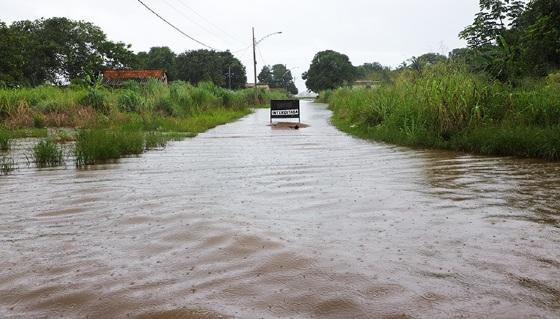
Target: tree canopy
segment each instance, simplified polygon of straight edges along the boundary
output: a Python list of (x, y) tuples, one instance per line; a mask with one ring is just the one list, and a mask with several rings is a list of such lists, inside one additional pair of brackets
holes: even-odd
[(169, 80), (175, 80), (176, 76), (176, 65), (175, 67), (176, 59), (176, 55), (169, 47), (163, 46), (165, 47), (153, 47), (147, 52), (139, 52), (137, 55), (138, 62), (137, 67), (140, 69), (163, 69), (167, 71), (167, 75)]
[(294, 82), (293, 76), (291, 72), (285, 65), (281, 64), (276, 64), (271, 67), (265, 65), (258, 76), (258, 78), (261, 83), (268, 84), (272, 88), (281, 88), (286, 89), (289, 93), (293, 94), (297, 94), (298, 90)]
[(132, 65), (136, 58), (129, 45), (119, 42), (113, 42), (108, 40), (105, 33), (98, 27), (90, 23), (82, 21), (75, 21), (65, 18), (51, 18), (32, 21), (17, 21), (8, 26), (4, 23), (0, 23), (0, 53), (2, 74), (0, 80), (8, 85), (37, 85), (47, 82), (58, 84), (89, 75), (95, 75), (105, 68), (123, 68)]
[(341, 86), (345, 83), (352, 81), (355, 76), (355, 70), (348, 57), (349, 56), (330, 50), (318, 52), (313, 59), (309, 70), (302, 75), (303, 79), (306, 80), (306, 84), (307, 88), (315, 92), (319, 92), (323, 90), (334, 89)]
[[(500, 80), (510, 82), (517, 78), (524, 76), (542, 76), (560, 68), (560, 0), (531, 0), (526, 5), (524, 1), (512, 0), (480, 0), (480, 11), (476, 16), (473, 24), (465, 28), (459, 36), (467, 41), (470, 50), (461, 50), (461, 58), (465, 60), (473, 70), (486, 72)], [(456, 51), (452, 54), (456, 56), (460, 51)]]
[(202, 49), (200, 50), (188, 51), (178, 55), (176, 59), (176, 75), (177, 79), (189, 82), (195, 84), (205, 81), (210, 81), (222, 87), (228, 87), (231, 79), (231, 89), (238, 89), (243, 87), (246, 83), (246, 70), (244, 65), (228, 51), (220, 52)]

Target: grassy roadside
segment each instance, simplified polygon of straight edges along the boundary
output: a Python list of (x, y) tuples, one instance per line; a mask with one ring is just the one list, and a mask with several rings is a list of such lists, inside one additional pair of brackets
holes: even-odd
[(439, 65), (426, 69), (423, 73), (405, 72), (391, 85), (382, 86), (374, 89), (354, 89), (344, 88), (329, 92), (323, 92), (319, 101), (328, 103), (333, 113), (333, 124), (344, 131), (362, 138), (377, 140), (400, 145), (447, 149), (494, 155), (508, 155), (556, 160), (560, 160), (560, 87), (557, 83), (535, 82), (514, 88), (466, 71), (459, 66), (449, 65)]
[[(51, 86), (17, 89), (0, 89), (0, 152), (7, 154), (14, 139), (24, 137), (38, 137), (42, 138), (38, 145), (28, 156), (37, 167), (44, 167), (64, 165), (64, 161), (52, 156), (60, 154), (60, 148), (57, 143), (76, 141), (73, 153), (78, 167), (100, 163), (129, 155), (136, 155), (150, 149), (164, 147), (168, 141), (194, 136), (209, 129), (238, 119), (250, 113), (250, 108), (268, 104), (269, 99), (286, 97), (282, 92), (259, 91), (256, 104), (254, 90), (231, 91), (216, 86), (211, 83), (202, 83), (196, 86), (181, 82), (165, 85), (156, 81), (151, 81), (144, 85), (131, 82), (120, 88), (116, 89), (101, 86), (60, 88)], [(48, 136), (47, 127), (71, 129)], [(3, 154), (5, 163), (13, 163)]]

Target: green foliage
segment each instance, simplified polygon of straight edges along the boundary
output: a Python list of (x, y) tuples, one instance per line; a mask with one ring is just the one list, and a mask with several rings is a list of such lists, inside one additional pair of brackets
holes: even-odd
[(379, 81), (377, 82), (390, 83), (391, 81), (391, 68), (384, 66), (377, 62), (372, 63), (366, 63), (362, 65), (355, 68), (356, 79), (366, 80)]
[[(560, 0), (532, 0), (525, 5), (524, 1), (514, 0), (480, 0), (481, 11), (476, 15), (474, 23), (460, 33), (460, 37), (467, 40), (470, 50), (460, 52), (464, 62), (474, 71), (483, 71), (502, 81), (516, 84), (521, 77), (528, 76), (545, 76), (552, 71), (560, 68), (560, 24)], [(454, 56), (459, 52), (455, 51)]]
[(77, 137), (75, 149), (76, 165), (81, 166), (91, 165), (101, 163), (113, 159), (117, 159), (126, 155), (141, 154), (144, 150), (144, 136), (142, 132), (138, 131), (116, 130), (84, 130), (79, 133)]
[(480, 0), (480, 12), (476, 14), (473, 24), (465, 28), (460, 34), (460, 38), (467, 40), (470, 47), (481, 47), (489, 45), (496, 44), (498, 36), (503, 35), (505, 31), (515, 23), (516, 19), (520, 16), (524, 9), (524, 2), (517, 0)]
[(43, 140), (36, 144), (33, 148), (31, 155), (32, 155), (32, 159), (36, 166), (40, 168), (60, 166), (64, 163), (64, 157), (62, 149), (55, 143), (50, 140)]
[(273, 88), (281, 88), (292, 94), (297, 94), (298, 90), (295, 85), (293, 77), (291, 71), (287, 69), (285, 65), (281, 64), (277, 64), (272, 66), (272, 68), (268, 66), (264, 66), (260, 73), (258, 77), (260, 83), (266, 84)]
[(56, 18), (43, 19), (32, 21), (17, 21), (8, 26), (0, 24), (0, 71), (0, 81), (7, 83), (12, 86), (25, 85), (39, 85), (47, 82), (60, 84), (70, 80), (81, 78), (87, 75), (96, 76), (103, 68), (121, 68), (130, 65), (136, 57), (126, 44), (108, 41), (105, 34), (99, 27), (87, 22), (55, 17)]
[(349, 59), (346, 55), (330, 50), (317, 53), (313, 59), (309, 70), (303, 74), (303, 79), (306, 80), (306, 85), (308, 89), (317, 92), (324, 90), (337, 88), (353, 80), (355, 76), (355, 71)]
[(137, 55), (138, 62), (137, 68), (142, 69), (161, 69), (166, 70), (169, 80), (172, 81), (176, 79), (176, 55), (170, 48), (165, 46), (166, 47), (154, 47), (150, 48), (149, 52), (139, 52)]
[(89, 106), (93, 107), (97, 112), (104, 114), (109, 114), (111, 110), (109, 103), (108, 105), (107, 97), (106, 93), (102, 90), (94, 88), (92, 88), (84, 95), (80, 101), (81, 105)]
[(386, 85), (373, 89), (339, 89), (333, 92), (321, 92), (321, 98), (327, 101), (334, 113), (334, 122), (343, 129), (361, 136), (368, 137), (399, 144), (447, 148), (486, 153), (539, 157), (550, 159), (560, 159), (560, 90), (552, 86), (538, 83), (526, 88), (516, 88), (491, 80), (484, 76), (474, 74), (455, 64), (440, 64), (426, 68), (421, 74), (402, 72), (393, 85)]
[(217, 85), (224, 88), (228, 88), (230, 80), (230, 70), (231, 72), (231, 89), (239, 89), (243, 87), (247, 81), (245, 68), (241, 62), (228, 51), (223, 52), (219, 52), (207, 50), (197, 50), (195, 51), (188, 51), (178, 55), (176, 59), (176, 73), (177, 79), (185, 81), (193, 84), (197, 84), (201, 82), (212, 82)]
[(552, 73), (550, 73), (547, 77), (547, 81), (549, 84), (556, 85), (560, 85), (560, 71)]
[(118, 98), (118, 105), (120, 110), (126, 112), (137, 112), (141, 110), (144, 103), (142, 96), (136, 91), (129, 89), (124, 89), (120, 94)]
[(45, 117), (44, 115), (40, 113), (37, 113), (33, 115), (33, 127), (38, 128), (43, 128), (46, 126), (45, 121)]
[(166, 146), (168, 139), (163, 133), (159, 132), (147, 132), (145, 136), (145, 148), (149, 150), (150, 149), (161, 148)]
[(0, 151), (6, 151), (10, 149), (11, 143), (12, 138), (13, 140), (13, 135), (8, 131), (1, 128), (0, 129)]

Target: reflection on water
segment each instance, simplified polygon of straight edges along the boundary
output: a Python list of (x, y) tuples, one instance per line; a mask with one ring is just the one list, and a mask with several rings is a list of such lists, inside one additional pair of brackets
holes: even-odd
[[(328, 125), (329, 112), (321, 105), (303, 103), (304, 122), (312, 126), (298, 130), (274, 130), (268, 127), (268, 112), (262, 109), (238, 122), (216, 128), (196, 138), (174, 143), (163, 150), (78, 172), (73, 167), (39, 170), (22, 165), (14, 175), (0, 178), (0, 318), (80, 317), (99, 318), (444, 318), (507, 318), (518, 317), (557, 318), (560, 314), (560, 233), (559, 225), (560, 173), (559, 164), (519, 159), (484, 157), (437, 151), (413, 150), (353, 139)], [(20, 160), (30, 141), (17, 144), (16, 157)]]

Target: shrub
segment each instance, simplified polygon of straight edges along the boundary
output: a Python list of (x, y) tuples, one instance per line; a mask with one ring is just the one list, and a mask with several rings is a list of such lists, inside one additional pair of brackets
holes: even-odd
[(121, 110), (127, 112), (138, 112), (142, 107), (144, 101), (141, 95), (136, 92), (132, 90), (127, 89), (122, 91), (118, 98), (118, 105)]
[(63, 158), (63, 152), (61, 148), (51, 140), (43, 140), (36, 144), (33, 148), (32, 156), (33, 160), (37, 167), (53, 167), (62, 165), (64, 161)]
[(43, 128), (46, 126), (45, 121), (45, 117), (43, 114), (39, 113), (35, 113), (33, 116), (33, 127), (38, 128)]
[(556, 84), (560, 85), (560, 71), (559, 71), (552, 73), (547, 76), (547, 82), (550, 84)]
[(93, 165), (113, 159), (117, 159), (125, 155), (141, 154), (144, 149), (144, 136), (142, 132), (138, 131), (112, 130), (83, 130), (78, 135), (75, 148), (76, 164), (78, 166)]
[(0, 151), (6, 151), (10, 149), (12, 136), (8, 131), (0, 128)]
[(85, 106), (91, 106), (97, 111), (107, 115), (110, 113), (110, 107), (107, 101), (106, 93), (99, 89), (94, 88), (89, 90), (86, 94), (80, 101), (81, 104)]

